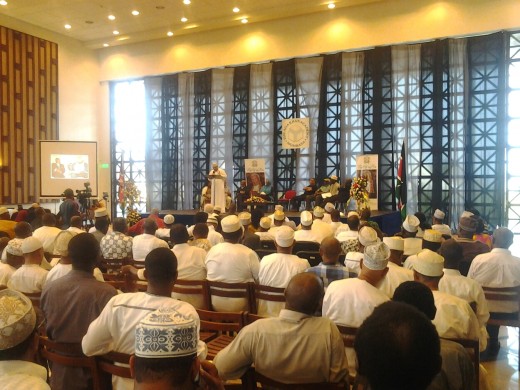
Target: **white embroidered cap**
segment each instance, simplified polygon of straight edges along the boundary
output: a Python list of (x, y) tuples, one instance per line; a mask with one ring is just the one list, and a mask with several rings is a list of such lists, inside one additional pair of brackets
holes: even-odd
[(108, 213), (106, 208), (99, 208), (95, 210), (95, 217), (97, 218), (101, 217), (108, 216)]
[(422, 239), (420, 238), (406, 238), (402, 241), (404, 241), (404, 250), (403, 254), (408, 256), (417, 254), (422, 248)]
[(325, 210), (330, 213), (331, 212), (335, 209), (335, 207), (333, 203), (329, 202), (325, 204)]
[(232, 233), (237, 231), (241, 229), (242, 227), (238, 218), (236, 215), (231, 215), (222, 219), (221, 223), (222, 229), (223, 232), (228, 233)]
[(164, 223), (169, 225), (174, 223), (175, 219), (173, 215), (169, 214), (167, 214), (166, 216), (165, 214), (164, 220), (163, 218), (164, 222)]
[(294, 242), (294, 230), (291, 228), (287, 226), (282, 226), (276, 230), (275, 236), (275, 240), (277, 244), (281, 247), (290, 247)]
[(303, 226), (308, 226), (312, 225), (313, 219), (311, 212), (307, 211), (303, 211), (300, 215), (300, 221)]
[(385, 237), (383, 238), (383, 242), (388, 246), (390, 250), (403, 251), (404, 251), (404, 240), (400, 237), (394, 236), (390, 236), (392, 237)]
[(0, 350), (4, 350), (12, 348), (18, 345), (27, 339), (31, 335), (35, 328), (36, 324), (36, 313), (30, 300), (23, 294), (13, 290), (5, 289), (0, 292)]
[(238, 216), (240, 222), (242, 226), (245, 226), (251, 224), (251, 214), (248, 212), (241, 212)]
[(414, 215), (408, 215), (402, 224), (402, 227), (406, 230), (411, 233), (417, 232), (419, 227), (420, 223), (419, 219)]
[(324, 215), (324, 209), (318, 206), (316, 206), (313, 211), (313, 215), (318, 218), (322, 218)]
[(414, 262), (413, 267), (414, 270), (423, 275), (433, 277), (438, 277), (443, 275), (444, 262), (444, 258), (435, 252), (428, 249), (422, 249), (417, 255), (417, 261)]
[(54, 248), (55, 253), (61, 256), (68, 256), (69, 252), (68, 251), (68, 245), (70, 241), (76, 234), (71, 231), (65, 230), (66, 231), (61, 231), (56, 237), (55, 241)]
[(282, 221), (285, 220), (285, 215), (283, 211), (277, 210), (274, 213), (274, 219), (278, 221)]
[(31, 236), (24, 239), (22, 245), (21, 244), (22, 253), (25, 254), (31, 253), (43, 247), (41, 241), (36, 238)]
[(208, 203), (204, 205), (204, 212), (206, 212), (208, 214), (212, 214), (214, 210), (214, 209), (213, 205)]
[(438, 209), (436, 209), (434, 213), (434, 217), (437, 219), (442, 220), (445, 218), (445, 213), (442, 211)]
[(260, 221), (260, 226), (265, 229), (269, 229), (270, 228), (272, 223), (271, 218), (267, 217), (262, 217)]
[(442, 242), (442, 233), (436, 230), (430, 229), (428, 229), (424, 231), (423, 240), (431, 242), (439, 243)]
[(363, 226), (359, 231), (359, 233), (358, 238), (360, 243), (365, 247), (369, 245), (375, 244), (379, 241), (378, 237), (377, 232), (372, 228), (368, 226)]
[(363, 262), (363, 266), (371, 270), (382, 270), (386, 268), (388, 264), (388, 259), (390, 256), (390, 249), (386, 244), (381, 242), (377, 242), (377, 243), (366, 246), (364, 250)]

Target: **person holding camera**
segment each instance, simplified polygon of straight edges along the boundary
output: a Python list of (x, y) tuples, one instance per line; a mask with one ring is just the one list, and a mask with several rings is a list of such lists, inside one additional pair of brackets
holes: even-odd
[(59, 211), (59, 215), (61, 218), (62, 223), (61, 228), (64, 229), (68, 229), (70, 226), (70, 221), (72, 217), (80, 215), (79, 209), (79, 205), (74, 199), (74, 193), (72, 189), (68, 188), (63, 192), (64, 199), (63, 202), (60, 206)]

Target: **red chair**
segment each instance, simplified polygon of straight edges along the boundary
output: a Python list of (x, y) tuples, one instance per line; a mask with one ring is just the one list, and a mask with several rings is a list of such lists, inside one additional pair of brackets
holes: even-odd
[(282, 197), (278, 199), (278, 203), (284, 205), (285, 205), (285, 209), (287, 210), (289, 209), (291, 205), (291, 201), (296, 195), (296, 191), (294, 190), (287, 190)]

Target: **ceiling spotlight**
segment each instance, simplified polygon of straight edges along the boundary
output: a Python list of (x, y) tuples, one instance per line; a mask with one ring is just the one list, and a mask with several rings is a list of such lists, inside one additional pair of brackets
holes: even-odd
[(121, 33), (119, 31), (115, 30), (113, 32), (114, 35), (118, 35)]
[(246, 18), (242, 18), (241, 21), (241, 23), (245, 24), (248, 23), (248, 19)]
[(8, 2), (4, 0), (0, 0), (0, 4), (1, 6), (5, 6), (9, 3)]
[(191, 4), (191, 1), (189, 0), (183, 0), (183, 2), (186, 6), (187, 5)]
[(189, 20), (185, 17), (182, 17), (181, 20), (181, 22), (185, 23), (186, 22)]
[(175, 34), (171, 31), (168, 31), (167, 34), (167, 36), (171, 37), (172, 36)]
[(333, 3), (329, 3), (328, 6), (329, 9), (334, 9), (335, 8), (335, 4)]
[(140, 12), (136, 10), (134, 10), (130, 13), (132, 13), (132, 15), (137, 16), (141, 13)]
[(108, 19), (112, 21), (116, 19), (117, 18), (113, 15), (108, 15)]
[(66, 24), (64, 25), (65, 29), (71, 29), (72, 26), (70, 24)]
[(241, 12), (240, 11), (240, 9), (238, 7), (234, 7), (232, 11), (235, 13)]
[(103, 46), (105, 47), (109, 47), (109, 44), (108, 43), (104, 43)]

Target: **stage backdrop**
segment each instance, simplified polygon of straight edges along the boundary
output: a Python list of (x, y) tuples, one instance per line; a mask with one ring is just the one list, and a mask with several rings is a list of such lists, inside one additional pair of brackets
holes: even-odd
[(259, 193), (261, 188), (265, 183), (265, 159), (245, 159), (245, 168), (246, 178), (247, 184), (251, 187), (251, 191)]
[(378, 155), (374, 154), (369, 155), (361, 155), (357, 157), (356, 162), (357, 177), (366, 177), (367, 181), (367, 189), (369, 196), (369, 203), (371, 210), (378, 210), (378, 185), (377, 187), (378, 179)]

